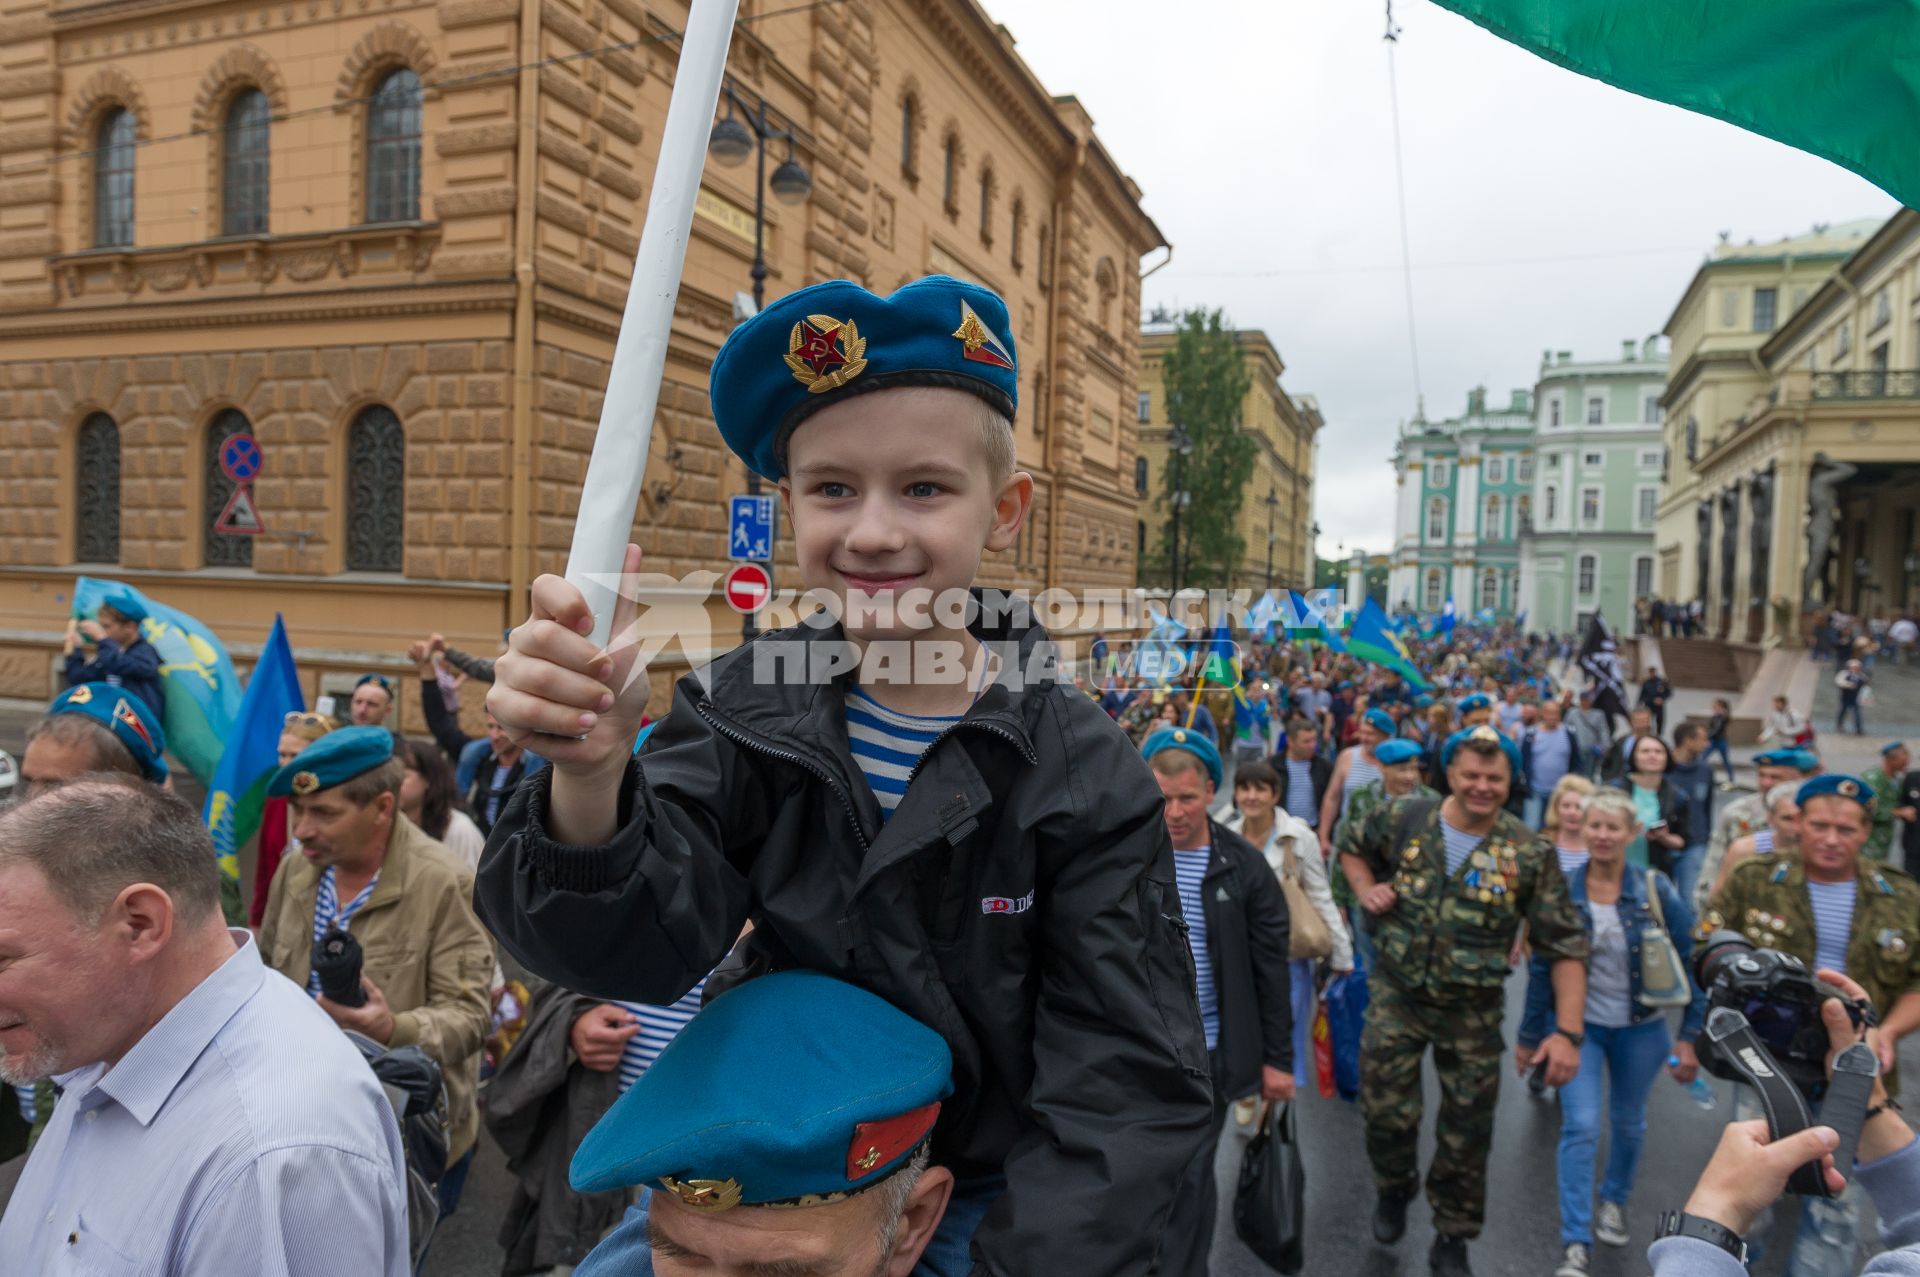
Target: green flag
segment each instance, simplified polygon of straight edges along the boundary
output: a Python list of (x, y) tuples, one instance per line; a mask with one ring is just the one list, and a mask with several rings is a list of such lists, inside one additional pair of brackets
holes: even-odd
[(1437, 0), (1443, 6), (1548, 60), (1631, 92), (1712, 116), (1838, 163), (1872, 181), (1908, 206), (1920, 206), (1920, 0)]

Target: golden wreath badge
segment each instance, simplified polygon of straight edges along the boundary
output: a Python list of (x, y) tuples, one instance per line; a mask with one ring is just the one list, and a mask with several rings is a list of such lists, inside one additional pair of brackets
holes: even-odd
[(808, 315), (805, 320), (795, 323), (790, 333), (789, 350), (784, 360), (793, 376), (813, 394), (825, 393), (845, 385), (866, 368), (868, 363), (864, 356), (868, 341), (859, 335), (854, 319), (840, 320), (828, 315)]

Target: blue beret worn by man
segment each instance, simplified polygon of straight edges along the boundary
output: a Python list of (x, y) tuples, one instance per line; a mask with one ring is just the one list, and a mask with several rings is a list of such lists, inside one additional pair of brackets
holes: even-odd
[(1383, 768), (1417, 761), (1422, 753), (1420, 745), (1415, 741), (1403, 739), (1395, 739), (1384, 742), (1375, 748), (1375, 760)]
[(1199, 759), (1216, 789), (1223, 785), (1223, 763), (1216, 746), (1205, 733), (1182, 728), (1171, 727), (1155, 730), (1143, 741), (1140, 748), (1143, 759), (1150, 760), (1163, 749), (1173, 748), (1185, 750)]
[(1159, 793), (1126, 733), (1053, 667), (1053, 643), (1023, 608), (973, 588), (984, 553), (1014, 546), (1034, 490), (1013, 450), (1019, 367), (1005, 302), (982, 287), (936, 275), (881, 297), (845, 280), (815, 285), (775, 301), (728, 336), (709, 379), (716, 427), (747, 467), (781, 485), (801, 585), (829, 604), (819, 618), (761, 636), (679, 681), (671, 712), (634, 756), (647, 682), (631, 644), (609, 652), (581, 635), (589, 614), (580, 590), (553, 576), (534, 583), (532, 613), (497, 664), (488, 706), (510, 737), (530, 743), (554, 765), (520, 786), (495, 827), (480, 871), (476, 903), (505, 947), (536, 974), (593, 997), (670, 1004), (727, 955), (750, 916), (740, 970), (807, 968), (859, 982), (947, 1040), (957, 1093), (933, 1132), (934, 1155), (962, 1185), (921, 1263), (938, 1271), (1147, 1272), (1179, 1180), (1208, 1137), (1208, 1067)]
[(142, 700), (123, 687), (84, 682), (65, 691), (50, 704), (45, 718), (30, 732), (22, 765), (23, 778), (30, 787), (68, 779), (88, 771), (122, 771), (161, 785), (170, 772), (165, 758), (166, 738), (162, 726)]
[[(161, 660), (157, 649), (142, 636), (141, 627), (149, 612), (139, 596), (126, 586), (115, 586), (103, 598), (95, 618), (71, 624), (63, 646), (66, 682), (71, 686), (99, 683), (124, 688), (141, 699), (156, 720), (164, 717), (164, 694), (159, 675)], [(89, 643), (95, 646), (91, 657), (82, 649)]]
[(571, 1186), (582, 1193), (641, 1186), (648, 1194), (576, 1270), (577, 1277), (629, 1277), (683, 1264), (728, 1271), (790, 1266), (808, 1271), (901, 1277), (913, 1272), (946, 1207), (954, 1181), (948, 1169), (930, 1164), (929, 1136), (951, 1085), (951, 1057), (941, 1036), (863, 989), (816, 973), (792, 971), (770, 974), (726, 993), (704, 1007), (586, 1136), (572, 1162)]

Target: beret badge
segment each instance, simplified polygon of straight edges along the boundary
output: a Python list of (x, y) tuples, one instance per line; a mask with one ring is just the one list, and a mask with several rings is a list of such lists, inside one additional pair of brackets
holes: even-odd
[(85, 684), (79, 684), (72, 688), (68, 695), (68, 703), (82, 705), (90, 703), (93, 698), (92, 688)]
[(1837, 783), (1835, 787), (1837, 793), (1844, 797), (1851, 798), (1857, 798), (1860, 793), (1860, 786), (1849, 778)]
[(866, 368), (866, 339), (862, 338), (853, 319), (840, 320), (824, 314), (813, 314), (794, 324), (791, 330), (785, 362), (794, 377), (813, 394), (826, 393), (845, 385)]
[(308, 796), (317, 791), (320, 787), (319, 777), (312, 771), (302, 771), (295, 774), (291, 782), (291, 789), (294, 794), (300, 796)]
[(716, 1213), (730, 1209), (742, 1202), (743, 1187), (734, 1179), (717, 1180), (703, 1179), (678, 1180), (670, 1176), (663, 1176), (660, 1181), (662, 1186), (677, 1197), (686, 1207), (701, 1213)]

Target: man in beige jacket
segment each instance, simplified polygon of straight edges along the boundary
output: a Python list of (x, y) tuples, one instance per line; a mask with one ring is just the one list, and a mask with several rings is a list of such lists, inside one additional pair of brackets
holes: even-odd
[[(393, 738), (384, 727), (352, 727), (327, 734), (283, 767), (269, 782), (269, 795), (289, 795), (298, 853), (285, 856), (272, 881), (259, 941), (267, 965), (304, 987), (338, 1024), (388, 1046), (416, 1045), (441, 1064), (449, 1102), (450, 1134), (447, 1171), (441, 1183), (441, 1214), (451, 1214), (463, 1188), (478, 1130), (476, 1095), (481, 1050), (489, 1019), (489, 983), (495, 960), (491, 940), (471, 908), (472, 875), (446, 848), (413, 825), (398, 809), (403, 765), (393, 754)], [(334, 928), (349, 932), (362, 950), (361, 1006), (350, 1006), (323, 995), (311, 962), (315, 945)]]

